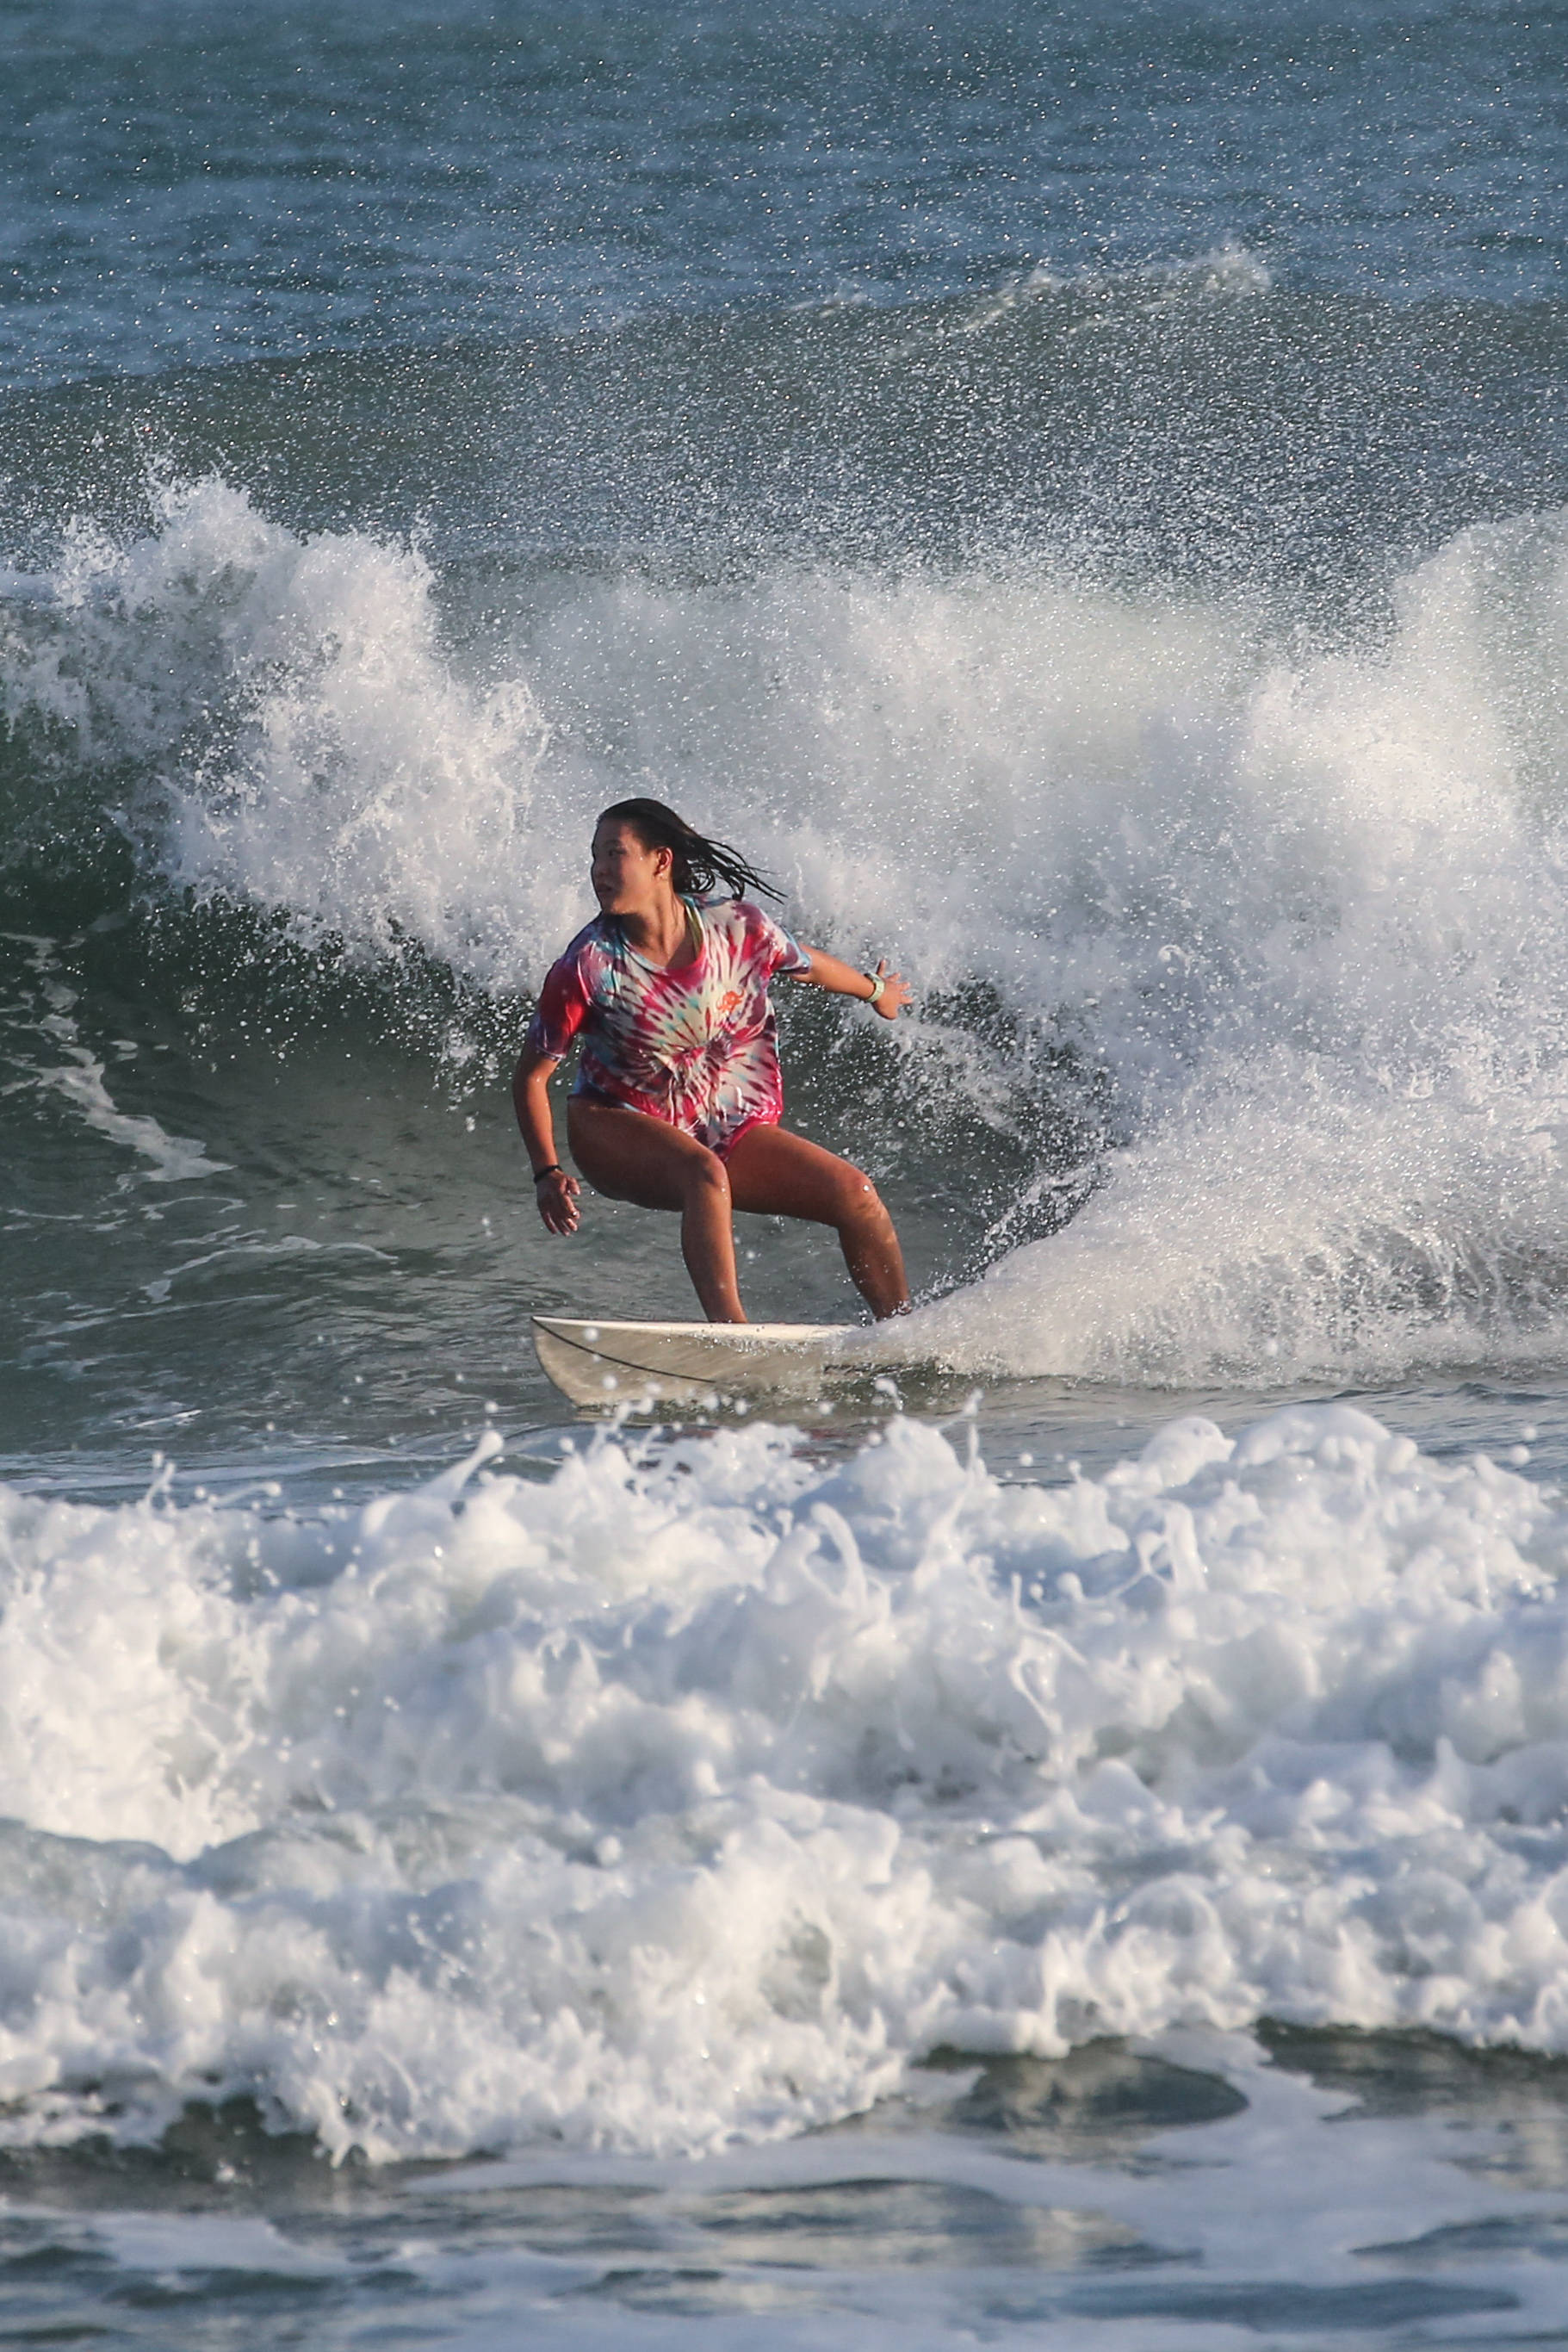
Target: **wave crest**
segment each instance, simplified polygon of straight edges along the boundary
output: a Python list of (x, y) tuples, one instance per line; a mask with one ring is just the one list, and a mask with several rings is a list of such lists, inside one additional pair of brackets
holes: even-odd
[[(969, 1362), (1134, 1381), (1383, 1377), (1417, 1363), (1561, 1353), (1568, 1347), (1568, 885), (1563, 779), (1568, 772), (1568, 529), (1556, 514), (1467, 530), (1396, 583), (1380, 619), (1360, 607), (1327, 639), (1283, 605), (1157, 585), (1117, 589), (1039, 563), (889, 575), (775, 562), (737, 581), (569, 570), (455, 590), (420, 553), (353, 533), (298, 538), (214, 479), (164, 490), (158, 528), (125, 546), (78, 530), (53, 573), (12, 583), (4, 658), (11, 710), (42, 715), (91, 787), (111, 778), (146, 879), (209, 905), (263, 908), (298, 940), (423, 958), (498, 1001), (532, 983), (587, 912), (580, 866), (594, 810), (630, 789), (653, 789), (747, 849), (785, 883), (805, 935), (866, 960), (885, 952), (921, 991), (922, 1020), (901, 1037), (911, 1088), (884, 1121), (882, 1172), (920, 1183), (962, 1129), (1011, 1172), (988, 1244), (992, 1276), (911, 1333)], [(459, 623), (476, 593), (494, 598), (483, 664)], [(1087, 1202), (1064, 1235), (1014, 1248)]]

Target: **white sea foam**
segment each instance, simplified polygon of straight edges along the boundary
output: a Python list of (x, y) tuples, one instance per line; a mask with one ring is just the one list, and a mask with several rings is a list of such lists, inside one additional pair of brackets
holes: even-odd
[(1099, 587), (1038, 565), (902, 577), (776, 567), (737, 585), (676, 586), (623, 574), (552, 584), (483, 680), (465, 674), (424, 560), (360, 535), (298, 540), (214, 480), (165, 492), (159, 529), (125, 548), (78, 532), (47, 590), (13, 604), (7, 690), (78, 728), (78, 747), (140, 760), (159, 782), (126, 818), (172, 882), (261, 903), (373, 953), (409, 939), (491, 986), (531, 983), (588, 909), (580, 871), (591, 814), (612, 795), (652, 787), (748, 849), (788, 882), (803, 931), (854, 955), (892, 954), (928, 1008), (901, 1046), (1002, 1128), (1012, 1123), (1019, 1067), (935, 1013), (939, 992), (980, 980), (1029, 1034), (1108, 1074), (1120, 1139), (1098, 1194), (1064, 1236), (1018, 1252), (909, 1337), (964, 1362), (1138, 1381), (1377, 1377), (1419, 1364), (1562, 1357), (1568, 1347), (1568, 877), (1562, 835), (1568, 722), (1555, 689), (1568, 640), (1568, 531), (1557, 515), (1468, 530), (1399, 583), (1385, 626), (1303, 652), (1283, 620), (1238, 596)]
[(15, 2139), (155, 2131), (181, 2099), (250, 2088), (284, 2118), (381, 2157), (549, 2143), (675, 2152), (776, 2137), (867, 2105), (935, 2047), (1053, 2053), (1098, 2034), (1243, 2026), (1264, 2014), (1567, 2048), (1568, 1511), (1560, 1496), (1481, 1460), (1442, 1468), (1349, 1407), (1284, 1411), (1231, 1442), (1199, 1419), (1171, 1423), (1134, 1463), (1058, 1490), (1003, 1486), (930, 1429), (902, 1423), (839, 1467), (810, 1463), (768, 1429), (681, 1442), (647, 1461), (612, 1435), (587, 1444), (543, 1485), (466, 1465), (421, 1489), (308, 1519), (152, 1498), (117, 1511), (4, 1495), (0, 1755), (12, 1822), (0, 1836), (1, 2132)]
[(307, 939), (329, 932), (377, 950), (407, 940), (489, 980), (511, 975), (519, 921), (540, 928), (568, 919), (570, 901), (529, 828), (534, 777), (548, 734), (528, 688), (519, 680), (467, 692), (455, 679), (440, 640), (430, 566), (417, 551), (352, 532), (302, 539), (267, 521), (244, 494), (211, 478), (154, 490), (157, 529), (123, 545), (84, 525), (69, 531), (53, 578), (20, 582), (7, 654), (6, 700), (69, 727), (75, 757), (150, 766), (156, 783), (121, 819), (141, 838), (154, 826), (158, 861), (172, 882), (282, 909)]

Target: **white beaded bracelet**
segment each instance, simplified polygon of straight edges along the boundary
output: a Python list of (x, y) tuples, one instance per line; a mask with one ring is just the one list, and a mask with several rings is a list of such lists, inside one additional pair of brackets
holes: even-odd
[(876, 1005), (885, 990), (885, 976), (880, 974), (874, 976), (865, 975), (873, 982), (870, 995), (864, 1002), (871, 1005)]

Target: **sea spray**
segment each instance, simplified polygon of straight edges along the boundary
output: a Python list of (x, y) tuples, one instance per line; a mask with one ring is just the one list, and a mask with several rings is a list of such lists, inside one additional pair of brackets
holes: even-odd
[[(539, 841), (529, 824), (533, 783), (549, 732), (524, 681), (465, 691), (441, 642), (433, 570), (419, 551), (354, 532), (300, 538), (268, 522), (249, 499), (216, 478), (187, 484), (152, 481), (155, 529), (123, 544), (84, 524), (68, 531), (55, 574), (13, 578), (4, 693), (13, 726), (36, 738), (45, 763), (133, 784), (115, 818), (135, 842), (150, 882), (280, 913), (301, 940), (341, 939), (361, 952), (384, 955), (404, 941), (472, 976), (506, 982), (520, 917), (538, 888)], [(562, 875), (534, 919), (568, 919)]]
[[(1568, 599), (1562, 518), (1474, 527), (1404, 576), (1376, 631), (1361, 607), (1334, 641), (1305, 641), (1286, 605), (1159, 585), (1118, 589), (1041, 562), (884, 575), (779, 563), (722, 584), (588, 572), (512, 592), (511, 619), (479, 666), (444, 626), (442, 582), (424, 557), (361, 533), (295, 537), (219, 478), (161, 490), (157, 528), (123, 545), (83, 530), (9, 602), (5, 693), (19, 733), (64, 730), (85, 790), (110, 788), (147, 887), (278, 925), (301, 946), (404, 970), (412, 957), (505, 1005), (525, 995), (586, 909), (580, 862), (594, 808), (631, 787), (653, 789), (744, 842), (789, 887), (797, 928), (846, 953), (887, 953), (915, 983), (921, 1013), (882, 1044), (907, 1064), (905, 1111), (859, 1139), (884, 1179), (918, 1181), (934, 1150), (984, 1164), (994, 1136), (1010, 1186), (977, 1224), (944, 1280), (994, 1261), (992, 1279), (909, 1334), (961, 1364), (1137, 1382), (1388, 1378), (1418, 1364), (1555, 1360), (1565, 1344), (1568, 901), (1561, 820), (1568, 716), (1555, 689)], [(816, 1042), (811, 1082), (831, 1100), (833, 1054)], [(1090, 1201), (1064, 1238), (1014, 1250)], [(861, 1102), (878, 1098), (858, 1065), (844, 1078)]]

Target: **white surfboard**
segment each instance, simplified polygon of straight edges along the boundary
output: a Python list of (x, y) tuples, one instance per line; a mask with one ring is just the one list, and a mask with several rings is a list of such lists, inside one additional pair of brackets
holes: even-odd
[(706, 1404), (737, 1396), (817, 1391), (828, 1371), (873, 1369), (866, 1349), (868, 1330), (859, 1326), (612, 1321), (534, 1315), (532, 1338), (541, 1368), (557, 1387), (578, 1404), (642, 1403)]

